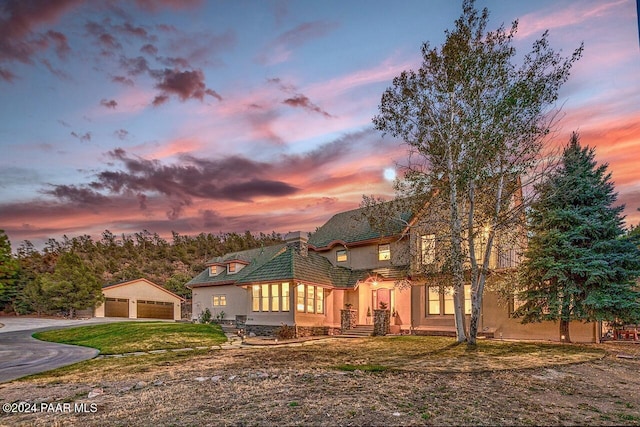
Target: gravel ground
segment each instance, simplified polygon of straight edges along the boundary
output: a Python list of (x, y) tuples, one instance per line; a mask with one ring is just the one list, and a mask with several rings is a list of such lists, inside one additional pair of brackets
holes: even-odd
[(15, 405), (25, 401), (20, 413), (0, 412), (0, 424), (9, 426), (70, 425), (105, 426), (128, 425), (279, 425), (640, 425), (640, 345), (602, 345), (607, 351), (607, 357), (582, 363), (557, 365), (550, 363), (530, 369), (467, 369), (471, 372), (438, 370), (436, 366), (412, 364), (406, 369), (380, 372), (342, 371), (329, 367), (330, 363), (310, 363), (307, 352), (293, 348), (245, 349), (218, 351), (190, 357), (178, 363), (160, 363), (141, 370), (74, 373), (55, 378), (32, 379), (0, 385), (0, 401)]

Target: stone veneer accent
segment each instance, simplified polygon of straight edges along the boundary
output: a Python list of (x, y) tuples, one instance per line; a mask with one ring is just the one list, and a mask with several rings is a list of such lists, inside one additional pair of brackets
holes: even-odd
[(374, 309), (374, 327), (373, 336), (380, 336), (387, 335), (390, 330), (390, 311), (386, 309), (385, 310), (379, 309)]
[(357, 326), (357, 311), (354, 309), (341, 309), (341, 327), (342, 331), (353, 329)]

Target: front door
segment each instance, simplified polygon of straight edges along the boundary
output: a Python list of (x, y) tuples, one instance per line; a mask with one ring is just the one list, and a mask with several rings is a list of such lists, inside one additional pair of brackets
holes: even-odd
[(392, 290), (388, 289), (379, 289), (375, 290), (372, 290), (372, 305), (374, 309), (381, 309), (381, 303), (385, 304), (385, 309), (391, 309), (391, 296)]

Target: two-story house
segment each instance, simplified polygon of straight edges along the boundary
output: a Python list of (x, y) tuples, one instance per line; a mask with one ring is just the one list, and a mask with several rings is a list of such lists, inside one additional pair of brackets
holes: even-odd
[[(248, 333), (271, 336), (282, 324), (295, 325), (299, 335), (331, 335), (341, 333), (341, 311), (347, 307), (355, 311), (357, 325), (372, 325), (374, 310), (384, 306), (390, 311), (392, 332), (401, 333), (451, 335), (455, 333), (450, 277), (430, 272), (430, 267), (438, 264), (445, 240), (437, 226), (419, 227), (410, 213), (396, 212), (395, 219), (384, 227), (372, 226), (362, 208), (337, 214), (310, 236), (299, 231), (285, 236), (285, 243), (227, 254), (209, 261), (206, 269), (186, 284), (192, 291), (194, 320), (208, 307), (214, 317), (222, 315), (243, 325)], [(484, 296), (480, 329), (481, 333), (498, 338), (557, 340), (557, 325), (551, 322), (524, 325), (512, 317), (514, 301), (504, 301), (489, 287)], [(506, 276), (499, 274), (513, 268), (518, 262), (515, 237), (502, 235), (491, 259), (490, 268), (494, 273), (489, 281)], [(597, 325), (573, 322), (570, 327), (573, 341), (595, 341)], [(465, 289), (465, 313), (470, 314), (470, 284)]]

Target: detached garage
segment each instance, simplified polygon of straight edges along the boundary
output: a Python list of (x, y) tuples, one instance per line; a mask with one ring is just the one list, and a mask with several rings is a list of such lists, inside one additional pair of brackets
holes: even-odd
[(159, 319), (176, 320), (181, 320), (181, 303), (184, 299), (146, 279), (139, 279), (130, 281), (103, 286), (102, 290), (106, 301), (95, 309), (95, 317), (114, 317)]

